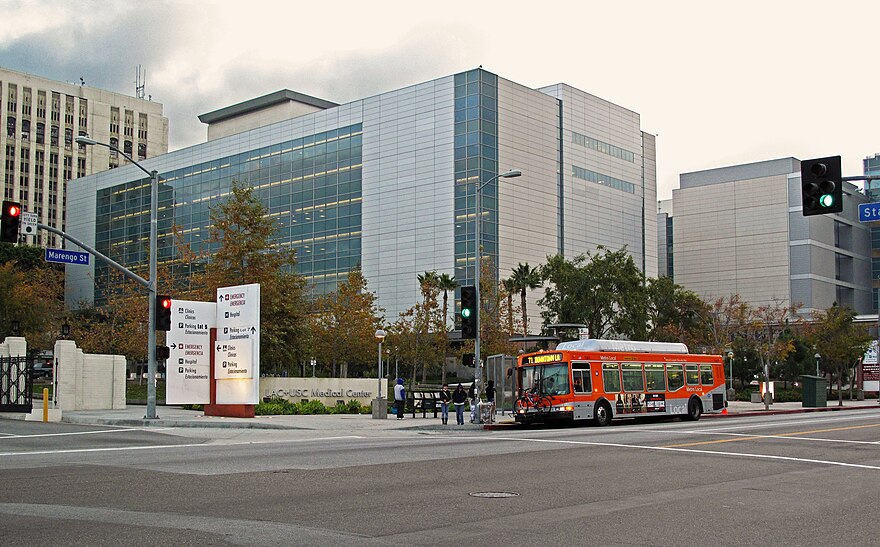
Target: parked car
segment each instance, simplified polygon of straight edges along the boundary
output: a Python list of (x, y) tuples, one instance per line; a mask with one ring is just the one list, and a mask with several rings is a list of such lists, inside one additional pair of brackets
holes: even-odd
[(41, 378), (51, 378), (53, 372), (51, 363), (36, 363), (33, 368), (32, 373), (32, 377), (36, 379)]

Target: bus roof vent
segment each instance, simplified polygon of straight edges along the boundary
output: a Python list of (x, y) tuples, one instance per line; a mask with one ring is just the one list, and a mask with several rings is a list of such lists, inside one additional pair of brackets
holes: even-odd
[(618, 340), (589, 339), (578, 340), (559, 343), (555, 348), (559, 350), (590, 351), (621, 352), (689, 354), (686, 344), (682, 343), (650, 342)]

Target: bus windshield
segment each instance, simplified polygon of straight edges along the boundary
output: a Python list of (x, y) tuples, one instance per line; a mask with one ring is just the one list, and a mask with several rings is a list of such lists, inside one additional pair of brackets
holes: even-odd
[(541, 365), (530, 367), (524, 367), (523, 372), (522, 385), (524, 390), (543, 395), (562, 395), (570, 393), (569, 378), (569, 371), (567, 363), (553, 363), (555, 364)]

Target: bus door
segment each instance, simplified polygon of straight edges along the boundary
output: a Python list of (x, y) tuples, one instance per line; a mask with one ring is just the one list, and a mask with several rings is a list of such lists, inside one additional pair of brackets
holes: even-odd
[(594, 412), (594, 408), (593, 387), (592, 377), (589, 362), (581, 361), (574, 361), (571, 363), (572, 375), (572, 383), (573, 405), (574, 409), (573, 416), (573, 420), (583, 420), (592, 419)]

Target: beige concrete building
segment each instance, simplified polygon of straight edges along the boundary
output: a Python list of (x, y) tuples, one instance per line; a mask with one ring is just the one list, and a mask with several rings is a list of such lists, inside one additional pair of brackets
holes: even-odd
[[(168, 120), (164, 117), (162, 104), (86, 86), (61, 82), (0, 68), (0, 122), (5, 130), (0, 130), (0, 149), (6, 154), (0, 172), (3, 182), (3, 200), (20, 201), (25, 211), (37, 213), (39, 222), (63, 230), (67, 225), (66, 201), (68, 181), (119, 166), (128, 162), (118, 154), (105, 147), (88, 147), (77, 145), (73, 139), (84, 134), (102, 143), (113, 144), (137, 160), (168, 153)], [(57, 248), (64, 247), (61, 237), (40, 230), (36, 236), (24, 236), (28, 243)]]
[(753, 306), (771, 304), (777, 299), (786, 304), (799, 305), (804, 313), (817, 309), (828, 309), (834, 302), (851, 307), (858, 313), (870, 313), (871, 306), (870, 231), (858, 221), (858, 204), (867, 201), (854, 185), (846, 183), (843, 213), (806, 217), (802, 215), (799, 160), (793, 157), (773, 160), (682, 174), (679, 188), (673, 191), (673, 206), (666, 205), (662, 214), (672, 218), (672, 244), (663, 249), (664, 236), (658, 238), (660, 252), (674, 256), (667, 271), (674, 271), (674, 282), (708, 299), (737, 294)]

